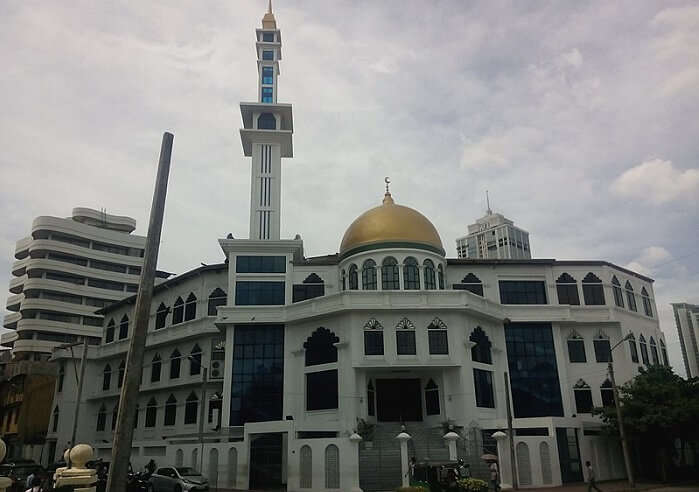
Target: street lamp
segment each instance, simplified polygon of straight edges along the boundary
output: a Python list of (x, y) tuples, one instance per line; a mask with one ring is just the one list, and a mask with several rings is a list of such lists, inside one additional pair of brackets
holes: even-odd
[(612, 385), (615, 406), (617, 415), (620, 437), (629, 486), (633, 489), (635, 487), (634, 482), (632, 466), (629, 453), (628, 446), (625, 434), (617, 386), (615, 380), (612, 358), (612, 351), (621, 344), (631, 338), (634, 335), (630, 332), (613, 346), (610, 350), (608, 365), (609, 374)]

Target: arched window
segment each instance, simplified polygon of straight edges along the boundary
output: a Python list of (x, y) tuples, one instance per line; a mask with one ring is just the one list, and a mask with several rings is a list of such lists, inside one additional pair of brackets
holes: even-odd
[(108, 364), (104, 367), (103, 374), (103, 384), (102, 386), (103, 390), (107, 391), (110, 389), (111, 381), (112, 370), (110, 365)]
[(539, 446), (539, 450), (541, 467), (542, 480), (544, 484), (552, 484), (552, 474), (551, 463), (550, 450), (549, 446), (547, 442), (542, 441)]
[(184, 318), (184, 302), (181, 297), (178, 297), (175, 302), (173, 311), (172, 324), (175, 325), (183, 322)]
[(605, 300), (602, 282), (597, 276), (590, 272), (586, 275), (582, 281), (583, 294), (586, 305), (605, 305)]
[(308, 366), (337, 362), (338, 358), (337, 352), (337, 348), (334, 344), (339, 342), (339, 338), (334, 333), (323, 327), (318, 327), (303, 345), (305, 349), (305, 365)]
[(197, 300), (196, 296), (192, 293), (190, 293), (186, 301), (185, 308), (184, 321), (192, 320), (196, 318), (196, 308)]
[(431, 260), (427, 259), (423, 263), (423, 267), (425, 287), (426, 290), (436, 290), (436, 278), (434, 264)]
[[(358, 290), (358, 269), (356, 265), (352, 264), (349, 268), (349, 290)], [(363, 287), (366, 291), (366, 284), (364, 284)], [(364, 271), (362, 274), (364, 279)], [(365, 261), (365, 266), (367, 263)]]
[(399, 268), (396, 259), (392, 257), (388, 257), (383, 260), (381, 269), (382, 283), (382, 290), (396, 290), (400, 289)]
[(468, 273), (458, 284), (453, 284), (453, 288), (456, 290), (465, 290), (482, 297), (484, 296), (483, 285), (481, 280), (477, 276), (472, 273)]
[(429, 353), (432, 355), (445, 355), (449, 353), (448, 344), (448, 334), (446, 325), (440, 318), (434, 318), (432, 322), (428, 326), (428, 339)]
[(491, 350), (492, 344), (487, 335), (481, 327), (477, 326), (472, 332), (468, 340), (476, 344), (471, 349), (472, 361), (487, 364), (492, 364), (492, 357)]
[(161, 372), (161, 368), (162, 364), (160, 355), (156, 353), (152, 359), (151, 368), (151, 382), (156, 382), (160, 381)]
[(365, 355), (384, 355), (384, 350), (383, 327), (375, 318), (371, 318), (364, 326), (364, 341)]
[(445, 287), (444, 276), (443, 266), (440, 264), (438, 266), (438, 286), (440, 290), (444, 290)]
[(639, 343), (641, 351), (642, 360), (643, 362), (646, 366), (650, 365), (648, 354), (648, 350), (647, 346), (646, 341), (643, 335), (640, 335), (639, 339)]
[(338, 446), (331, 444), (325, 448), (325, 488), (332, 489), (340, 489), (340, 474), (339, 451)]
[(106, 426), (106, 409), (103, 403), (98, 411), (97, 418), (96, 431), (99, 432), (104, 431)]
[(118, 388), (122, 388), (125, 371), (125, 361), (122, 360), (118, 368), (118, 377), (117, 381), (118, 385)]
[(438, 387), (434, 381), (430, 379), (425, 387), (425, 407), (427, 415), (440, 415), (440, 409), (439, 392)]
[(312, 488), (312, 451), (309, 445), (303, 445), (300, 449), (300, 488), (308, 489)]
[(161, 302), (156, 312), (155, 328), (156, 330), (164, 328), (166, 324), (166, 319), (169, 312), (169, 308), (167, 307)]
[(61, 362), (59, 366), (57, 382), (57, 392), (62, 393), (65, 376), (65, 363)]
[(191, 351), (190, 356), (190, 375), (196, 375), (200, 374), (202, 365), (202, 351), (198, 344), (195, 344)]
[(207, 312), (209, 316), (217, 316), (217, 308), (220, 306), (225, 306), (227, 302), (227, 296), (226, 292), (219, 288), (217, 288), (209, 295), (208, 302), (208, 308)]
[(261, 113), (258, 119), (258, 129), (275, 130), (276, 128), (276, 119), (273, 113)]
[[(376, 264), (374, 260), (369, 259), (364, 262), (362, 268), (362, 290), (377, 290), (377, 277)], [(352, 287), (352, 274), (350, 268), (350, 290)]]
[(611, 347), (609, 338), (605, 333), (600, 332), (593, 340), (593, 344), (596, 358), (596, 362), (611, 362), (612, 360)]
[(613, 386), (610, 380), (606, 379), (600, 386), (600, 390), (602, 402), (604, 407), (613, 407), (615, 406)]
[(567, 273), (562, 273), (556, 281), (556, 287), (558, 296), (559, 304), (579, 305), (580, 303), (576, 279)]
[(375, 390), (372, 379), (370, 380), (367, 386), (367, 404), (368, 416), (375, 416)]
[(129, 320), (127, 315), (125, 314), (124, 314), (120, 322), (119, 331), (119, 340), (124, 339), (128, 337)]
[(665, 343), (661, 338), (660, 341), (661, 351), (663, 363), (664, 365), (669, 367), (669, 363), (668, 356)]
[(650, 337), (649, 346), (650, 344), (652, 362), (655, 366), (659, 364), (658, 350), (657, 349), (656, 343), (653, 337), (652, 336)]
[(620, 283), (616, 276), (612, 276), (612, 285), (615, 303), (616, 306), (619, 307), (624, 308), (624, 303), (623, 294)]
[(633, 288), (630, 282), (628, 280), (625, 285), (626, 294), (627, 296), (628, 306), (630, 310), (636, 312), (637, 310), (636, 302)]
[(301, 284), (293, 284), (292, 297), (294, 303), (323, 296), (325, 295), (325, 285), (323, 279), (315, 273), (311, 273), (305, 278)]
[(415, 328), (412, 322), (406, 318), (402, 318), (396, 326), (396, 341), (397, 355), (416, 355), (416, 349)]
[(114, 319), (110, 319), (105, 332), (105, 343), (109, 343), (114, 341), (115, 333), (115, 324)]
[(632, 332), (629, 336), (628, 340), (631, 357), (632, 362), (637, 363), (639, 362), (638, 353), (636, 342), (636, 340)]
[(165, 405), (164, 424), (166, 426), (174, 426), (176, 421), (177, 405), (177, 400), (172, 393), (168, 398)]
[(59, 407), (55, 406), (52, 417), (53, 418), (52, 423), (52, 432), (57, 432), (59, 417)]
[(194, 448), (191, 455), (192, 459), (192, 467), (196, 469), (200, 468), (200, 464), (198, 452), (199, 450), (198, 448)]
[(234, 446), (229, 449), (228, 461), (228, 465), (229, 475), (228, 474), (229, 482), (229, 488), (235, 488), (237, 484), (237, 460), (238, 455), (237, 450)]
[(593, 406), (592, 397), (592, 393), (589, 385), (581, 379), (574, 385), (574, 392), (576, 405), (576, 409), (577, 413), (591, 413)]
[(176, 452), (175, 465), (176, 467), (180, 467), (184, 465), (184, 454), (182, 449), (177, 449)]
[(404, 282), (404, 286), (405, 290), (420, 290), (420, 285), (419, 270), (417, 261), (412, 257), (407, 257), (404, 261), (403, 268)]
[(586, 363), (586, 354), (584, 340), (582, 336), (577, 333), (578, 332), (573, 331), (568, 338), (567, 342), (569, 355), (569, 359), (571, 363)]
[(119, 403), (117, 400), (117, 402), (113, 408), (112, 414), (111, 425), (111, 430), (114, 431), (116, 427), (118, 416), (118, 411)]
[(516, 448), (516, 454), (519, 484), (522, 485), (532, 485), (531, 470), (531, 463), (528, 445), (523, 442), (518, 442)]
[(344, 269), (342, 269), (341, 274), (341, 290), (344, 291), (346, 290), (346, 273)]
[(157, 403), (155, 399), (151, 398), (148, 403), (146, 410), (145, 427), (155, 427), (156, 423), (157, 415)]
[(185, 407), (184, 424), (195, 424), (197, 421), (197, 417), (199, 402), (197, 395), (192, 391), (186, 399)]
[(645, 287), (642, 287), (641, 293), (642, 301), (644, 309), (644, 312), (646, 316), (651, 317), (653, 316), (653, 312), (652, 307), (651, 300), (647, 291)]
[(170, 379), (176, 379), (180, 377), (181, 355), (179, 351), (176, 348), (172, 353), (170, 357)]

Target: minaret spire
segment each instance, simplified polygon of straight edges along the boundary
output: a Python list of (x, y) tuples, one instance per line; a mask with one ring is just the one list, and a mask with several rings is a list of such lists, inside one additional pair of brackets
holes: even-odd
[(272, 14), (272, 2), (273, 1), (269, 0), (268, 7), (268, 13)]
[(490, 207), (489, 200), (489, 193), (487, 189), (486, 191), (487, 209), (487, 215), (492, 215), (492, 211)]

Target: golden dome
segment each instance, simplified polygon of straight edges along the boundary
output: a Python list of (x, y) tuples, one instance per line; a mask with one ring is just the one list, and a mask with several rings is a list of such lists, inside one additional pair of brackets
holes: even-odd
[(374, 249), (379, 245), (386, 247), (409, 247), (429, 250), (444, 255), (444, 251), (440, 237), (433, 224), (422, 214), (411, 208), (395, 204), (391, 194), (386, 192), (382, 205), (371, 209), (359, 216), (347, 229), (342, 240), (340, 248), (340, 256), (345, 257), (356, 252)]

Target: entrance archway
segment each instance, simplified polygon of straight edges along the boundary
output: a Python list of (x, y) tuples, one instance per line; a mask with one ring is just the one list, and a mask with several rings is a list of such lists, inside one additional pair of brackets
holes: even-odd
[(420, 379), (414, 379), (376, 379), (376, 392), (377, 420), (381, 422), (398, 422), (423, 421), (422, 404), (422, 397)]

